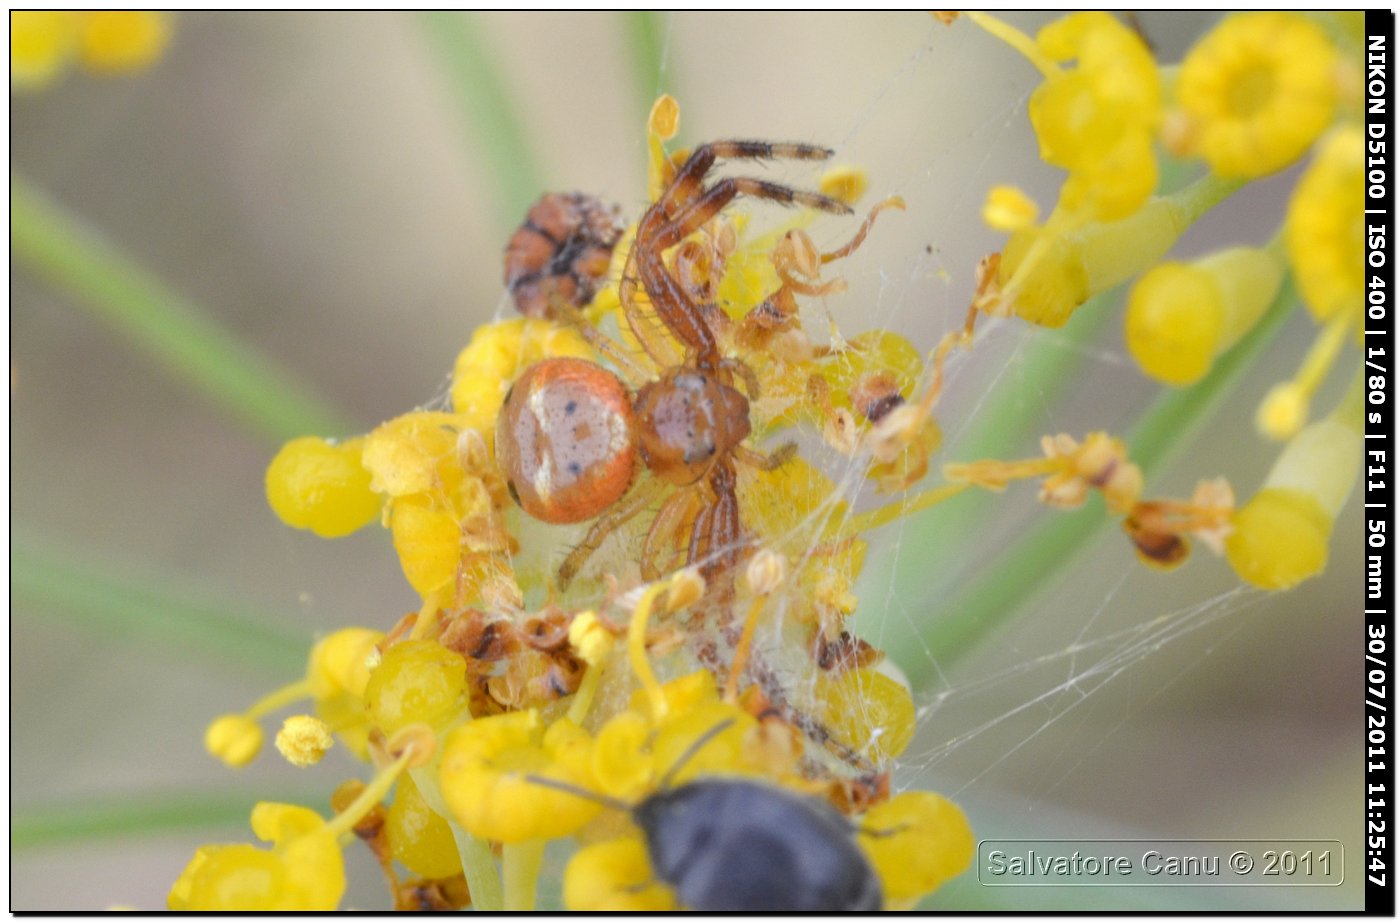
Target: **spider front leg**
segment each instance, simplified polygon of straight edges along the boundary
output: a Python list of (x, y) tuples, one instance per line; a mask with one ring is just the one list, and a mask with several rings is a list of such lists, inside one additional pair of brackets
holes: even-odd
[(797, 455), (798, 447), (796, 443), (791, 441), (785, 443), (770, 453), (764, 453), (749, 449), (741, 445), (735, 447), (734, 452), (737, 460), (761, 471), (770, 472), (777, 469)]
[(740, 195), (777, 202), (784, 205), (798, 204), (835, 214), (848, 215), (854, 213), (848, 204), (819, 193), (795, 189), (778, 183), (746, 177), (731, 177), (717, 181), (665, 221), (647, 240), (648, 245), (659, 251), (668, 249), (699, 229)]
[(695, 148), (675, 175), (655, 206), (669, 215), (675, 214), (681, 206), (695, 198), (702, 187), (705, 177), (718, 159), (739, 159), (760, 160), (764, 159), (825, 160), (831, 157), (835, 151), (820, 146), (800, 143), (767, 142), (754, 140), (725, 140), (707, 143)]

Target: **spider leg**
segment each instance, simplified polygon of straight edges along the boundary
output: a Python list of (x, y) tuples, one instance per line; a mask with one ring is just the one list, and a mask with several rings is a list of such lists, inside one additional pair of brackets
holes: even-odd
[[(718, 361), (719, 353), (715, 338), (682, 284), (665, 266), (661, 254), (703, 226), (739, 195), (791, 204), (800, 204), (838, 214), (851, 214), (851, 209), (844, 203), (826, 196), (762, 180), (741, 177), (722, 179), (713, 185), (666, 223), (655, 226), (662, 202), (655, 206), (645, 216), (629, 261), (635, 264), (642, 285), (649, 297), (657, 316), (680, 341), (698, 353), (697, 365), (710, 368)], [(628, 322), (641, 340), (645, 335), (638, 329), (643, 320), (635, 307), (627, 312)]]
[[(639, 275), (657, 316), (680, 342), (698, 353), (697, 364), (701, 367), (712, 367), (719, 359), (719, 348), (713, 332), (705, 322), (702, 315), (685, 290), (684, 285), (667, 270), (661, 256), (662, 249), (649, 246), (634, 251)], [(628, 319), (635, 333), (642, 318), (633, 312), (628, 312)]]
[(650, 375), (629, 355), (611, 339), (589, 323), (577, 306), (554, 294), (550, 299), (550, 305), (559, 319), (570, 325), (598, 352), (609, 360), (627, 380), (628, 385), (634, 390), (650, 379)]
[(752, 160), (771, 159), (828, 160), (835, 151), (820, 146), (800, 143), (779, 143), (750, 140), (725, 140), (707, 143), (695, 148), (678, 171), (657, 203), (661, 210), (669, 214), (679, 205), (695, 197), (702, 185), (705, 177), (718, 159), (747, 159)]
[(759, 379), (756, 372), (746, 363), (737, 359), (727, 358), (718, 363), (720, 367), (743, 380), (746, 388), (746, 396), (750, 402), (757, 400), (761, 395), (761, 388)]
[(795, 189), (775, 182), (747, 177), (730, 177), (719, 180), (684, 206), (645, 238), (647, 246), (659, 252), (672, 246), (701, 227), (740, 195), (777, 202), (784, 205), (801, 205), (836, 214), (847, 215), (853, 213), (851, 208), (843, 202), (815, 192)]
[(738, 445), (733, 449), (736, 459), (750, 466), (763, 471), (774, 471), (797, 455), (797, 443), (789, 441), (780, 446), (772, 452), (766, 454)]
[(634, 246), (628, 255), (619, 284), (619, 294), (623, 315), (629, 327), (657, 368), (668, 368), (680, 364), (684, 357), (675, 347), (674, 342), (661, 335), (661, 326), (671, 330), (670, 325), (661, 317), (652, 295), (648, 294), (648, 298), (651, 302), (651, 311), (646, 310), (637, 302), (637, 288), (640, 277), (638, 269), (638, 247)]
[(641, 564), (643, 578), (651, 582), (659, 578), (661, 573), (671, 570), (671, 566), (658, 566), (657, 561), (667, 550), (664, 542), (671, 541), (670, 554), (676, 552), (675, 541), (687, 519), (696, 514), (697, 491), (693, 489), (682, 489), (667, 500), (659, 510), (643, 544)]
[(718, 345), (681, 281), (666, 269), (661, 254), (697, 230), (740, 194), (790, 204), (801, 204), (839, 214), (852, 213), (848, 205), (826, 196), (752, 178), (724, 178), (707, 190), (702, 182), (718, 158), (822, 160), (831, 157), (831, 150), (813, 145), (751, 141), (720, 141), (700, 146), (690, 155), (657, 201), (642, 216), (619, 290), (628, 324), (654, 360), (663, 368), (674, 364), (648, 324), (634, 297), (639, 280), (660, 322), (689, 349), (696, 351), (700, 367), (712, 367), (718, 360)]
[(664, 487), (665, 483), (657, 478), (649, 478), (633, 488), (631, 492), (595, 521), (581, 542), (570, 553), (560, 565), (557, 576), (558, 586), (561, 590), (565, 589), (594, 552), (611, 533), (644, 509), (652, 502)]

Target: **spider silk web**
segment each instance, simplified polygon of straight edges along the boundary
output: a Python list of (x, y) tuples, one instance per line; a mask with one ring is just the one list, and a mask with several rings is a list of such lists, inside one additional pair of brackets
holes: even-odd
[[(871, 534), (852, 631), (889, 654), (885, 669), (911, 680), (918, 709), (918, 735), (893, 764), (894, 789), (935, 789), (961, 804), (980, 838), (1355, 838), (1350, 794), (1333, 796), (1339, 779), (1360, 768), (1359, 711), (1334, 689), (1347, 671), (1338, 635), (1359, 635), (1360, 583), (1337, 575), (1356, 571), (1356, 503), (1339, 519), (1328, 575), (1290, 594), (1272, 595), (1241, 587), (1226, 564), (1198, 544), (1182, 569), (1166, 575), (1145, 569), (1097, 495), (1072, 514), (1038, 505), (1034, 480), (1015, 483), (1004, 493), (969, 497), (898, 521)], [(960, 326), (971, 297), (976, 261), (1003, 244), (978, 214), (987, 188), (1002, 182), (1020, 185), (1048, 212), (1063, 174), (1040, 162), (1025, 110), (1036, 76), (1013, 52), (962, 22), (950, 30), (913, 15), (899, 57), (858, 36), (823, 87), (850, 80), (838, 103), (784, 107), (737, 103), (732, 114), (705, 93), (681, 94), (684, 145), (722, 136), (811, 141), (836, 147), (835, 162), (866, 167), (872, 184), (854, 219), (819, 218), (807, 228), (820, 250), (832, 250), (849, 239), (866, 207), (891, 194), (904, 197), (908, 210), (882, 214), (863, 247), (823, 272), (847, 280), (849, 291), (823, 299), (800, 299), (806, 331), (820, 345), (832, 324), (844, 338), (880, 327), (906, 335), (926, 356), (944, 333)], [(1002, 458), (1038, 457), (1040, 435), (1103, 430), (1123, 437), (1161, 391), (1139, 372), (1122, 345), (1120, 292), (1095, 332), (1037, 329), (1019, 320), (980, 320), (973, 349), (954, 353), (937, 410), (944, 439), (927, 476), (904, 495), (941, 483), (942, 463), (977, 459), (966, 448), (988, 417), (1022, 412), (1035, 422)], [(1256, 402), (1298, 359), (1309, 329), (1299, 322), (1162, 466), (1146, 471), (1145, 496), (1188, 497), (1198, 479), (1225, 475), (1243, 502), (1257, 487), (1276, 452), (1254, 434), (1251, 421)], [(980, 640), (950, 653), (931, 638), (960, 613), (945, 606), (970, 584), (1023, 578), (1014, 542), (1048, 517), (1086, 515), (1101, 522), (1093, 537), (1032, 584), (1016, 586), (1015, 602), (975, 631)], [(1150, 908), (1291, 908), (1353, 905), (1359, 875), (1349, 866), (1346, 886), (1326, 891), (1116, 890), (1098, 906)], [(1288, 186), (1262, 184), (1233, 215), (1203, 220), (1174, 251), (1189, 256), (1232, 243), (1264, 243), (1281, 216)], [(836, 484), (832, 498), (858, 513), (900, 498), (878, 495), (865, 476), (866, 457), (844, 457), (811, 431), (783, 430), (759, 447), (770, 450), (788, 438)], [(1143, 23), (1162, 61), (1174, 61), (1210, 19), (1149, 15)], [(541, 549), (534, 565), (552, 568), (584, 532), (520, 519), (521, 546)], [(719, 175), (749, 175), (812, 189), (820, 172), (795, 163), (724, 165)], [(601, 547), (588, 569), (617, 574), (636, 572), (636, 524)], [(669, 86), (675, 60), (696, 55), (693, 21), (667, 17), (660, 86)], [(1079, 906), (1077, 890), (998, 890), (996, 907)], [(968, 874), (934, 898), (936, 907), (987, 906), (985, 890)], [(793, 631), (781, 592), (755, 643), (772, 651)], [(767, 203), (743, 203), (757, 235), (793, 217)], [(1047, 349), (1068, 359), (1063, 373), (1049, 378), (1035, 374), (1032, 356)], [(794, 82), (814, 76), (817, 64), (802, 58), (787, 63)], [(633, 192), (614, 195), (631, 221), (641, 213)], [(783, 671), (788, 682), (813, 682), (810, 663)], [(734, 38), (735, 58), (754, 48)]]

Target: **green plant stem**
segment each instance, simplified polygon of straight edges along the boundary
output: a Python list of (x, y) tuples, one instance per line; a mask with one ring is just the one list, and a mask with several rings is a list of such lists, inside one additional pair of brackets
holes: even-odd
[(646, 10), (625, 12), (621, 14), (625, 19), (627, 34), (641, 111), (638, 124), (643, 126), (655, 100), (662, 92), (676, 95), (673, 76), (665, 65), (666, 17), (675, 14)]
[(124, 841), (135, 835), (157, 835), (229, 827), (241, 828), (246, 832), (252, 805), (263, 800), (291, 803), (314, 803), (325, 798), (324, 792), (306, 791), (212, 791), (201, 789), (189, 791), (148, 791), (106, 795), (89, 799), (69, 799), (59, 803), (16, 810), (10, 817), (10, 845), (13, 850), (107, 840)]
[(75, 297), (76, 302), (145, 352), (177, 378), (213, 400), (262, 437), (275, 442), (310, 433), (332, 436), (355, 431), (356, 427), (271, 360), (219, 325), (204, 309), (175, 292), (21, 176), (11, 173), (11, 246), (15, 261)]
[(503, 238), (519, 224), (529, 207), (545, 190), (533, 147), (528, 141), (526, 129), (516, 114), (521, 110), (509, 93), (509, 83), (479, 31), (479, 22), (475, 14), (449, 11), (429, 11), (422, 14), (426, 34), (465, 118), (464, 124), (475, 148), (484, 156), (496, 190), (494, 205)]
[[(934, 651), (938, 668), (950, 669), (982, 640), (1069, 571), (1072, 559), (1111, 522), (1101, 507), (1081, 509), (1071, 514), (1049, 513), (1000, 554), (992, 566), (980, 568), (979, 575), (962, 585), (951, 597), (939, 601), (941, 616), (923, 634), (924, 642)], [(1230, 394), (1234, 385), (1276, 335), (1288, 315), (1296, 297), (1291, 284), (1285, 285), (1263, 318), (1243, 341), (1223, 356), (1208, 375), (1192, 387), (1163, 393), (1126, 437), (1132, 459), (1149, 475), (1190, 445), (1195, 432)], [(917, 689), (930, 680), (935, 663), (912, 661), (910, 678)]]
[(158, 643), (201, 654), (210, 661), (245, 673), (250, 666), (282, 678), (304, 671), (309, 643), (308, 631), (273, 626), (280, 620), (240, 603), (215, 597), (205, 588), (180, 584), (166, 576), (155, 580), (30, 540), (19, 529), (12, 536), (10, 569), (12, 600), (19, 603), (22, 617), (26, 606), (40, 609), (47, 615), (62, 616), (81, 626), (107, 631), (128, 643)]
[(463, 830), (454, 822), (450, 825), (463, 865), (464, 874), (472, 899), (473, 908), (478, 911), (501, 912), (504, 904), (501, 880), (493, 854), (488, 843), (471, 835)]
[(510, 912), (533, 911), (535, 907), (536, 888), (546, 843), (542, 838), (524, 842), (510, 843), (503, 845), (502, 874), (504, 881), (504, 910)]

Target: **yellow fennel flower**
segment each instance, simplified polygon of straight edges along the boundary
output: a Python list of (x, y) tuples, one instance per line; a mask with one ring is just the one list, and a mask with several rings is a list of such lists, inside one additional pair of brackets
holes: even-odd
[(493, 433), (495, 420), (512, 382), (530, 365), (549, 357), (576, 357), (590, 360), (595, 358), (591, 348), (575, 330), (542, 319), (519, 317), (484, 325), (476, 329), (469, 343), (459, 354), (454, 368), (451, 392), (453, 407), (463, 418), (461, 424), (487, 434)]
[(1028, 112), (1040, 143), (1042, 160), (1070, 171), (1061, 193), (1061, 205), (1070, 212), (1084, 211), (1100, 221), (1124, 218), (1141, 206), (1156, 187), (1158, 172), (1151, 141), (1161, 116), (1160, 84), (1155, 60), (1139, 36), (1105, 12), (1085, 12), (1068, 15), (1045, 26), (1036, 37), (1039, 48), (1051, 61), (1077, 61), (1076, 69), (1051, 74), (1032, 95)]
[(571, 911), (611, 912), (632, 911), (672, 911), (678, 909), (676, 898), (670, 888), (657, 881), (649, 861), (645, 844), (637, 838), (621, 838), (593, 844), (578, 851), (570, 861), (564, 874), (563, 897), (565, 907)]
[(381, 501), (371, 490), (371, 475), (360, 462), (365, 439), (359, 438), (337, 443), (308, 435), (285, 444), (269, 465), (264, 479), (268, 504), (283, 522), (293, 527), (311, 530), (320, 537), (331, 538), (347, 535), (372, 521), (379, 513)]
[(1285, 12), (1260, 12), (1231, 15), (1193, 47), (1184, 60), (1176, 83), (1176, 98), (1188, 121), (1185, 148), (1202, 156), (1214, 172), (1226, 177), (1252, 178), (1275, 172), (1300, 157), (1333, 119), (1336, 91), (1336, 52), (1321, 29), (1301, 15)]
[(971, 863), (976, 842), (964, 813), (952, 802), (932, 792), (909, 791), (875, 807), (861, 819), (857, 842), (870, 860), (880, 878), (887, 903), (913, 901), (936, 889), (945, 881), (963, 872)]
[(37, 88), (51, 81), (68, 63), (76, 45), (82, 14), (68, 11), (10, 11), (11, 84), (13, 88), (24, 89)]
[(169, 14), (156, 11), (124, 11), (109, 10), (90, 12), (84, 15), (80, 37), (79, 55), (84, 67), (95, 73), (120, 74), (144, 70), (160, 58), (170, 39), (171, 27)]
[(1327, 417), (1309, 425), (1290, 440), (1271, 469), (1260, 491), (1233, 516), (1233, 532), (1224, 540), (1227, 559), (1241, 579), (1260, 588), (1275, 590), (1288, 588), (1321, 572), (1325, 565), (1333, 523), (1349, 495), (1362, 464), (1362, 378), (1358, 375), (1343, 400)]
[(598, 813), (600, 806), (584, 797), (540, 785), (531, 780), (534, 776), (587, 788), (590, 741), (584, 733), (565, 719), (545, 728), (537, 710), (501, 714), (472, 721), (452, 730), (444, 745), (440, 774), (442, 795), (455, 820), (475, 837), (509, 843), (560, 837), (576, 831)]
[(1160, 381), (1179, 386), (1196, 382), (1210, 370), (1216, 357), (1228, 349), (1255, 325), (1275, 296), (1282, 280), (1283, 265), (1270, 251), (1237, 246), (1189, 263), (1165, 262), (1148, 271), (1135, 284), (1128, 298), (1125, 330), (1128, 349), (1146, 374)]
[(1286, 229), (1287, 252), (1299, 290), (1308, 309), (1320, 323), (1343, 311), (1354, 311), (1359, 319), (1363, 301), (1363, 248), (1364, 244), (1363, 171), (1364, 152), (1361, 128), (1357, 127), (1338, 128), (1319, 148), (1313, 160), (1296, 187), (1288, 209)]
[(272, 844), (271, 851), (244, 844), (201, 846), (169, 893), (168, 908), (178, 911), (327, 911), (336, 909), (346, 885), (342, 854), (334, 836), (321, 816), (304, 807), (262, 801), (253, 808), (250, 822), (256, 837)]

